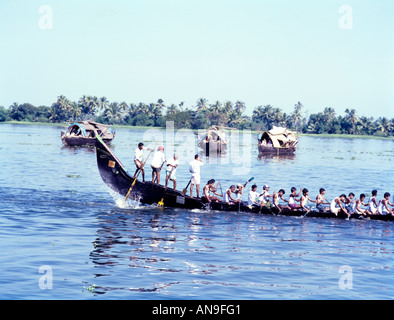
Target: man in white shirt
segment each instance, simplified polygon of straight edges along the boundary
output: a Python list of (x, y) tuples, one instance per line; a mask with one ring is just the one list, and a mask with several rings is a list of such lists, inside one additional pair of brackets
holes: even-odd
[(176, 187), (176, 170), (179, 164), (178, 158), (178, 154), (174, 154), (173, 158), (168, 160), (167, 164), (166, 175), (166, 185), (167, 185), (169, 180), (172, 180), (173, 182), (173, 188), (175, 191)]
[(134, 162), (137, 168), (133, 177), (134, 180), (136, 176), (136, 175), (139, 170), (141, 170), (143, 181), (143, 182), (145, 181), (144, 170), (144, 164), (142, 159), (143, 155), (143, 150), (148, 150), (152, 151), (153, 150), (149, 148), (145, 148), (143, 143), (141, 142), (140, 142), (135, 150), (134, 158)]
[(190, 197), (193, 198), (193, 197), (192, 193), (194, 184), (196, 185), (197, 198), (199, 198), (200, 175), (200, 167), (205, 164), (204, 163), (199, 157), (197, 153), (195, 156), (195, 159), (189, 163), (189, 170), (192, 174), (191, 178), (190, 193)]
[(154, 183), (156, 179), (157, 186), (158, 184), (159, 186), (160, 178), (160, 172), (163, 164), (166, 162), (164, 154), (164, 147), (160, 146), (159, 146), (157, 151), (155, 152), (151, 163), (152, 173), (152, 183)]
[(263, 191), (262, 192), (259, 196), (260, 203), (263, 205), (266, 205), (269, 200), (268, 198), (274, 196), (269, 194), (269, 187), (268, 185), (264, 185), (263, 187)]
[(248, 198), (248, 205), (251, 209), (253, 205), (260, 206), (260, 205), (257, 201), (258, 197), (259, 199), (259, 194), (257, 191), (256, 193), (257, 187), (256, 185), (252, 185), (251, 190), (249, 193)]

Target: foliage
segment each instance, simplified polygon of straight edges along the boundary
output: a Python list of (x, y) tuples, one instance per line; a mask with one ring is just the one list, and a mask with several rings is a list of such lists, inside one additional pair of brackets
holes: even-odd
[(83, 96), (76, 102), (71, 101), (61, 94), (51, 106), (42, 106), (36, 107), (29, 103), (19, 104), (15, 102), (8, 108), (0, 107), (0, 122), (12, 120), (23, 121), (62, 123), (90, 119), (107, 124), (142, 126), (154, 126), (163, 127), (167, 121), (173, 121), (175, 128), (186, 128), (195, 129), (206, 128), (212, 125), (218, 125), (241, 129), (248, 129), (260, 131), (269, 130), (274, 126), (282, 126), (301, 133), (323, 134), (342, 134), (390, 136), (394, 136), (394, 120), (386, 117), (380, 117), (375, 120), (371, 117), (358, 116), (355, 109), (347, 108), (344, 115), (337, 115), (333, 108), (327, 107), (321, 112), (305, 115), (304, 107), (300, 101), (295, 104), (291, 113), (287, 114), (277, 107), (270, 105), (260, 105), (254, 108), (251, 117), (244, 114), (247, 105), (242, 101), (215, 101), (211, 104), (206, 98), (199, 98), (193, 106), (187, 107), (183, 103), (166, 105), (163, 99), (158, 99), (157, 102), (143, 103), (110, 102), (106, 97)]

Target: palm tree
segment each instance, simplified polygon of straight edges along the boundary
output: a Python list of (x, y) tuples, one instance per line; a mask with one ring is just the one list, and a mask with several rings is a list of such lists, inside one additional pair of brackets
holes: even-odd
[(177, 106), (175, 104), (171, 104), (167, 109), (167, 115), (175, 114), (177, 111)]
[(237, 113), (242, 114), (245, 110), (246, 108), (245, 103), (239, 100), (237, 100), (235, 104), (235, 110)]
[(294, 110), (291, 116), (293, 128), (297, 131), (299, 131), (303, 120), (301, 108), (302, 110), (303, 106), (299, 101), (298, 103), (294, 105)]
[(377, 124), (377, 129), (382, 132), (385, 136), (387, 136), (391, 133), (393, 129), (392, 124), (386, 117), (382, 117), (378, 119)]
[(105, 110), (109, 104), (109, 102), (107, 98), (105, 97), (101, 97), (100, 99), (99, 97), (98, 105), (98, 109), (101, 111)]
[(231, 101), (226, 101), (224, 104), (222, 111), (227, 114), (228, 114), (232, 113), (233, 109), (233, 105)]
[(348, 107), (345, 111), (345, 112), (347, 115), (345, 116), (345, 120), (348, 124), (350, 128), (349, 132), (350, 134), (354, 134), (355, 132), (356, 122), (357, 124), (358, 119), (356, 115), (356, 110), (354, 109), (349, 110)]
[(72, 119), (72, 121), (76, 121), (81, 114), (81, 108), (79, 104), (75, 102), (72, 102), (70, 110), (70, 115)]
[(197, 112), (199, 112), (204, 111), (208, 109), (208, 102), (205, 98), (202, 98), (198, 99), (196, 103), (197, 105)]
[(122, 103), (120, 104), (116, 102), (111, 102), (104, 111), (104, 114), (107, 121), (111, 124), (120, 124), (123, 117), (123, 113), (125, 109), (124, 104)]
[(99, 102), (97, 97), (87, 96), (86, 97), (85, 95), (81, 97), (78, 102), (82, 109), (82, 114), (86, 116), (87, 117), (89, 117), (93, 116), (99, 107)]

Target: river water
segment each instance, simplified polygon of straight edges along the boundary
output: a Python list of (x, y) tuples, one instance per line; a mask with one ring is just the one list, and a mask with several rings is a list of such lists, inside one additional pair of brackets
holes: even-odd
[[(60, 136), (61, 127), (0, 124), (2, 164), (0, 168), (0, 299), (392, 299), (394, 295), (394, 226), (393, 222), (288, 217), (222, 212), (205, 212), (197, 210), (162, 209), (125, 202), (103, 183), (98, 172), (94, 149), (62, 147)], [(231, 147), (224, 156), (217, 158), (202, 158), (207, 162), (201, 169), (202, 183), (211, 178), (221, 182), (224, 187), (244, 181), (253, 176), (259, 192), (267, 182), (272, 190), (285, 189), (287, 197), (292, 186), (308, 188), (313, 199), (321, 187), (325, 187), (327, 199), (349, 192), (370, 194), (373, 189), (378, 189), (378, 200), (386, 192), (394, 193), (393, 171), (394, 153), (394, 140), (301, 137), (295, 158), (259, 158), (254, 134), (241, 133), (233, 135)], [(193, 131), (139, 130), (120, 128), (111, 148), (130, 172), (134, 172), (133, 153), (139, 141), (144, 141), (146, 146), (165, 145), (168, 157), (174, 151), (180, 155), (180, 166), (177, 172), (178, 189), (184, 189), (189, 179), (188, 164), (196, 150), (196, 140)]]

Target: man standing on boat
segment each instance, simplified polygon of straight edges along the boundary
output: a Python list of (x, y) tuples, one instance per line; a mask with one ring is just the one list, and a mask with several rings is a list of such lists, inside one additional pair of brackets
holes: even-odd
[(135, 150), (134, 158), (134, 162), (137, 168), (133, 177), (133, 179), (134, 179), (138, 171), (141, 170), (143, 181), (143, 182), (145, 181), (144, 170), (144, 164), (142, 160), (143, 154), (143, 150), (147, 150), (152, 151), (153, 149), (148, 148), (144, 148), (144, 144), (141, 142), (140, 142)]
[(193, 186), (196, 185), (197, 198), (199, 198), (200, 175), (200, 167), (205, 164), (204, 163), (199, 157), (197, 153), (195, 156), (195, 159), (189, 163), (189, 170), (192, 174), (191, 178), (190, 193), (190, 197), (193, 198), (192, 192), (193, 190)]
[(164, 162), (166, 162), (164, 154), (164, 147), (160, 146), (159, 146), (157, 151), (155, 152), (151, 163), (152, 173), (152, 183), (154, 183), (156, 179), (156, 181), (157, 185), (159, 185), (160, 179), (160, 172)]
[(176, 170), (179, 164), (178, 155), (176, 154), (174, 154), (173, 158), (168, 160), (167, 164), (166, 175), (166, 185), (168, 184), (169, 180), (172, 180), (173, 182), (173, 188), (175, 191), (176, 187)]

